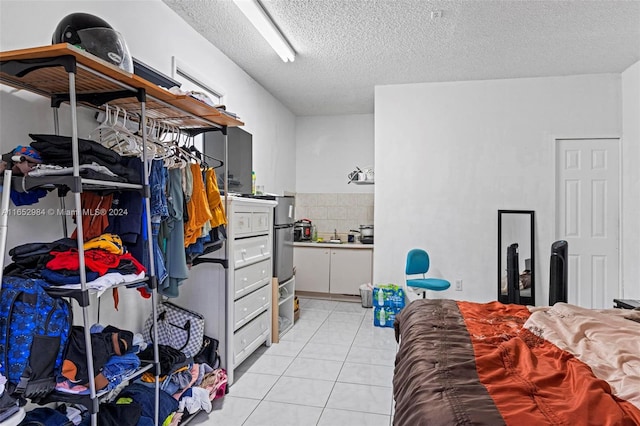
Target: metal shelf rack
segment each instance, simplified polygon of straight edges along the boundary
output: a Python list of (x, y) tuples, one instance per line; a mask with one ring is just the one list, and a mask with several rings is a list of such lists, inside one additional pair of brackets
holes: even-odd
[[(146, 153), (143, 149), (144, 181), (142, 185), (125, 184), (81, 178), (79, 171), (77, 106), (100, 110), (105, 103), (122, 107), (138, 115), (142, 128), (147, 118), (160, 120), (189, 132), (220, 130), (226, 136), (227, 126), (240, 126), (244, 123), (219, 110), (191, 97), (176, 95), (136, 75), (128, 73), (71, 45), (63, 43), (54, 45), (9, 51), (0, 53), (0, 80), (3, 84), (49, 98), (54, 112), (56, 134), (58, 129), (57, 108), (63, 103), (69, 103), (71, 112), (73, 175), (62, 178), (15, 178), (13, 187), (24, 189), (38, 187), (62, 188), (73, 193), (76, 211), (81, 211), (81, 193), (83, 189), (88, 190), (105, 187), (142, 191), (146, 205), (146, 212), (150, 211), (150, 193)], [(90, 391), (88, 408), (91, 413), (91, 425), (96, 426), (100, 395), (96, 392), (89, 319), (87, 308), (89, 299), (86, 279), (83, 244), (78, 244), (81, 288), (72, 295), (82, 307)], [(157, 281), (155, 273), (153, 242), (148, 240), (150, 258), (148, 284), (152, 294), (153, 316), (157, 317)], [(153, 366), (156, 376), (155, 401), (155, 424), (158, 425), (159, 385), (158, 374), (160, 370), (156, 335), (154, 339), (154, 361)], [(77, 222), (77, 240), (83, 242), (83, 230), (82, 221)], [(151, 229), (150, 216), (146, 214), (147, 228)], [(141, 131), (143, 143), (147, 143), (145, 131)], [(224, 189), (227, 194), (227, 179), (225, 178)], [(225, 245), (225, 258), (229, 257)]]

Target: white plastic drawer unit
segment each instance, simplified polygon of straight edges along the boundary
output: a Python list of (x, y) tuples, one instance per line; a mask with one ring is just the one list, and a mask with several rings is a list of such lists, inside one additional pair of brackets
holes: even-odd
[(269, 334), (269, 329), (271, 318), (266, 311), (234, 334), (234, 364), (236, 366), (250, 355), (265, 339)]
[(235, 283), (234, 287), (235, 291), (234, 296), (234, 300), (235, 300), (267, 284), (271, 281), (271, 260), (266, 260), (247, 266), (235, 271), (235, 275), (234, 279)]
[(239, 212), (234, 212), (233, 221), (234, 232), (236, 237), (241, 237), (253, 234), (266, 233), (270, 230), (269, 217), (269, 213), (266, 211), (237, 211)]
[(236, 330), (247, 323), (269, 307), (271, 290), (270, 286), (264, 286), (264, 287), (235, 301), (234, 304), (234, 330)]
[(272, 250), (269, 243), (269, 238), (266, 234), (265, 236), (254, 237), (245, 239), (236, 240), (234, 241), (233, 250), (234, 268), (237, 269), (247, 265), (251, 264), (270, 258)]

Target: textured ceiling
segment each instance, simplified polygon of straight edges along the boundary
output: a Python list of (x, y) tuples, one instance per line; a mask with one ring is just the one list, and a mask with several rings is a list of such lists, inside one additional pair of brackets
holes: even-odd
[[(620, 72), (640, 59), (640, 0), (616, 1), (553, 1), (531, 0), (508, 1), (336, 0), (263, 0), (263, 5), (297, 53), (294, 63), (284, 63), (230, 0), (162, 0), (171, 8), (297, 115), (323, 115), (373, 112), (374, 85), (568, 75), (579, 74)], [(431, 19), (431, 11), (442, 11), (442, 18)]]

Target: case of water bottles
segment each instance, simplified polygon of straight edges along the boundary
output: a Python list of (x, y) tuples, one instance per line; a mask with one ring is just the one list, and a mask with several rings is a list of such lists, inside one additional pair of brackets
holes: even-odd
[(381, 327), (393, 327), (395, 316), (405, 307), (405, 296), (404, 291), (400, 286), (393, 284), (388, 284), (386, 285), (379, 285), (373, 288), (373, 308), (374, 326)]

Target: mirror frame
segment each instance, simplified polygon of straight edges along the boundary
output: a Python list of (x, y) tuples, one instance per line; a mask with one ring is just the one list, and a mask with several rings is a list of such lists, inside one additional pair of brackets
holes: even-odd
[(531, 270), (531, 292), (530, 296), (524, 296), (520, 293), (519, 300), (519, 304), (524, 305), (530, 305), (535, 306), (535, 288), (536, 284), (535, 275), (535, 214), (534, 210), (498, 210), (498, 238), (497, 242), (498, 252), (498, 286), (497, 290), (498, 296), (498, 300), (502, 303), (509, 303), (509, 299), (508, 294), (502, 294), (502, 272), (507, 265), (502, 265), (503, 255), (506, 260), (506, 253), (507, 247), (502, 247), (502, 227), (503, 215), (510, 214), (516, 214), (529, 215), (530, 239), (531, 244), (530, 248)]

